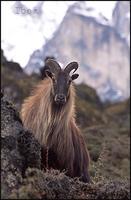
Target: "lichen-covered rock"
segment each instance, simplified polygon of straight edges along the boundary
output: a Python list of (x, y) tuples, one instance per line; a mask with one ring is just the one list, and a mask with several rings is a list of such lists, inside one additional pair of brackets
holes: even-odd
[(16, 110), (14, 109), (12, 104), (6, 101), (2, 94), (1, 105), (1, 185), (2, 193), (1, 191), (2, 198), (7, 198), (10, 193), (12, 189), (17, 188), (18, 189), (25, 171), (28, 166), (40, 168), (41, 164), (41, 148), (39, 144), (35, 139), (32, 134), (28, 132), (23, 129), (22, 123)]
[(20, 154), (23, 156), (24, 160), (24, 172), (27, 167), (35, 167), (40, 169), (41, 167), (41, 147), (39, 143), (37, 142), (32, 133), (28, 132), (29, 131), (21, 130), (19, 134), (17, 140), (18, 142), (18, 146)]

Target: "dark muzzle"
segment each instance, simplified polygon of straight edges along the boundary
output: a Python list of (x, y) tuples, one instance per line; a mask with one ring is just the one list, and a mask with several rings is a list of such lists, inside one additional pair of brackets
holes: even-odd
[(56, 104), (61, 105), (65, 104), (66, 102), (66, 98), (64, 94), (57, 94), (59, 95), (55, 95), (55, 99), (54, 99)]

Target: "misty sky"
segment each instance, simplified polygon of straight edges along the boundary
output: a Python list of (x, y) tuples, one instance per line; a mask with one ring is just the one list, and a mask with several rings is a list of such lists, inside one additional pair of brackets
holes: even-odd
[[(67, 10), (69, 5), (73, 4), (76, 1), (44, 1), (42, 9), (42, 17), (37, 19), (31, 17), (29, 13), (23, 14), (14, 14), (12, 8), (15, 2), (16, 1), (1, 1), (1, 14), (2, 46), (4, 53), (8, 60), (13, 60), (19, 63), (23, 68), (27, 63), (30, 56), (36, 49), (40, 49), (46, 41), (51, 38), (53, 33), (61, 22)], [(95, 10), (94, 14), (102, 13), (105, 17), (111, 21), (112, 11), (115, 5), (116, 1), (86, 1), (87, 7), (93, 7)], [(31, 10), (39, 1), (22, 1), (22, 3), (26, 5)]]

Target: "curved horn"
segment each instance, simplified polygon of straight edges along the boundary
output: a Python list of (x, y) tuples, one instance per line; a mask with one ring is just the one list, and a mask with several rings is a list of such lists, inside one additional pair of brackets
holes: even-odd
[(69, 74), (72, 70), (74, 70), (73, 74), (78, 68), (78, 63), (76, 62), (72, 62), (68, 64), (64, 70), (65, 72)]
[(46, 69), (50, 69), (52, 73), (53, 71), (54, 73), (60, 70), (61, 68), (59, 64), (53, 59), (47, 59), (45, 63)]

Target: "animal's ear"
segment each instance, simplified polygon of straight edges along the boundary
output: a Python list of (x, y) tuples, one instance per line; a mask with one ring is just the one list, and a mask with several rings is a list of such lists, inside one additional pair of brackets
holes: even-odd
[(78, 78), (79, 74), (73, 74), (71, 77), (72, 80), (74, 80)]
[(46, 76), (52, 78), (53, 76), (53, 75), (49, 70), (45, 70), (45, 72)]

